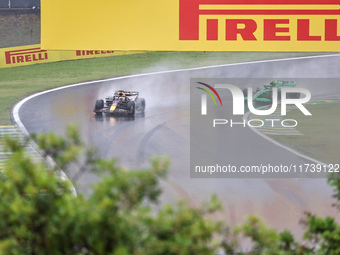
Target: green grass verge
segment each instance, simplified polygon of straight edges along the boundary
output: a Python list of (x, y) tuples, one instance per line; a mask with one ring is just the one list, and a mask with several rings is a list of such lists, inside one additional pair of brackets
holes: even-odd
[(301, 113), (301, 111), (297, 109), (287, 113), (286, 119), (296, 119), (298, 122), (296, 129), (300, 131), (304, 135), (298, 136), (272, 136), (274, 139), (299, 151), (306, 155), (319, 160), (325, 163), (329, 163), (338, 164), (340, 161), (340, 134), (340, 120), (339, 116), (340, 108), (340, 103), (331, 103), (325, 104), (310, 105), (306, 107), (312, 114), (312, 116), (306, 116)]
[(184, 68), (196, 67), (208, 65), (224, 64), (249, 61), (273, 59), (299, 56), (316, 55), (316, 53), (273, 53), (267, 52), (263, 53), (249, 52), (152, 52), (148, 53), (91, 59), (68, 61), (20, 67), (6, 68), (0, 69), (0, 125), (11, 125), (10, 112), (15, 103), (27, 96), (36, 92), (46, 90), (52, 88), (84, 81), (94, 80), (124, 75), (138, 73)]

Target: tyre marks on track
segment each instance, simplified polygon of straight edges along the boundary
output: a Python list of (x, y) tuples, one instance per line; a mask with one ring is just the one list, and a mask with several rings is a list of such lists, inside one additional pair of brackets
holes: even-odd
[(159, 131), (165, 127), (166, 127), (166, 122), (163, 123), (158, 125), (149, 131), (144, 137), (141, 141), (138, 147), (137, 158), (137, 160), (144, 163), (145, 155), (147, 149), (147, 145), (150, 140), (151, 137), (158, 131)]

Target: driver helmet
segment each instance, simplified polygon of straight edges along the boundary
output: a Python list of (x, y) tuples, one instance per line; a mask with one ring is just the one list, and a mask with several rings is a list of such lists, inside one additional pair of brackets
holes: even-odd
[(126, 95), (125, 94), (124, 92), (119, 92), (119, 100), (121, 101), (125, 100)]

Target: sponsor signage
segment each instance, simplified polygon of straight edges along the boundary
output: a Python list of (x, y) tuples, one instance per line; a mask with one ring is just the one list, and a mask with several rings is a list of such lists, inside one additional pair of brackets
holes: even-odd
[(40, 63), (55, 62), (59, 61), (80, 59), (100, 57), (120, 55), (130, 54), (137, 53), (142, 53), (140, 52), (112, 51), (90, 50), (61, 51), (42, 50), (40, 45), (29, 45), (20, 47), (6, 48), (0, 49), (0, 68), (6, 67), (10, 67), (28, 65)]
[(92, 49), (142, 50), (193, 51), (340, 51), (340, 0), (161, 0), (147, 0), (141, 1), (129, 0), (123, 1), (101, 0), (94, 5), (90, 2), (75, 0), (70, 3), (68, 0), (52, 1), (42, 0), (42, 45), (44, 49)]
[(5, 56), (5, 61), (6, 65), (27, 63), (39, 61), (48, 60), (48, 54), (46, 50), (41, 50), (39, 46), (38, 48), (34, 48), (17, 50), (9, 50), (4, 52)]

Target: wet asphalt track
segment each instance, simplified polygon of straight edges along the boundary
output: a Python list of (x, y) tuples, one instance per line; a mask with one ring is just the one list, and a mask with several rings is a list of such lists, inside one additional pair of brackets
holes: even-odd
[[(38, 133), (53, 131), (61, 135), (68, 124), (76, 122), (80, 128), (85, 141), (95, 146), (101, 156), (106, 158), (117, 157), (122, 165), (134, 168), (147, 166), (151, 155), (168, 154), (172, 160), (168, 180), (162, 184), (165, 191), (161, 200), (172, 203), (180, 198), (188, 199), (194, 206), (209, 198), (210, 193), (216, 193), (223, 202), (226, 210), (217, 217), (231, 224), (240, 224), (247, 214), (256, 214), (264, 218), (266, 223), (281, 230), (285, 228), (292, 229), (298, 234), (302, 234), (302, 228), (298, 223), (304, 210), (311, 211), (323, 215), (335, 215), (336, 211), (331, 208), (331, 190), (324, 179), (201, 179), (190, 178), (189, 167), (190, 146), (189, 105), (189, 90), (190, 78), (245, 78), (240, 86), (258, 85), (265, 84), (272, 79), (321, 78), (340, 78), (340, 55), (336, 56), (286, 60), (223, 66), (192, 70), (147, 75), (115, 79), (108, 81), (100, 81), (55, 91), (31, 99), (20, 108), (19, 115), (29, 133)], [(273, 144), (254, 133), (248, 128), (234, 129), (218, 142), (224, 146), (221, 152), (229, 157), (231, 161), (249, 165), (267, 162), (290, 164), (311, 163), (306, 160), (288, 151)], [(135, 118), (121, 117), (96, 117), (92, 112), (95, 100), (107, 96), (117, 89), (138, 90), (146, 100), (146, 114), (136, 114)], [(306, 84), (302, 85), (310, 90), (313, 97), (340, 94), (340, 84)], [(97, 176), (87, 173), (78, 180), (77, 192), (89, 192), (90, 184), (98, 180)], [(255, 78), (259, 78), (259, 84), (253, 84)], [(213, 142), (204, 146), (215, 146)], [(328, 88), (320, 90), (320, 85)]]

